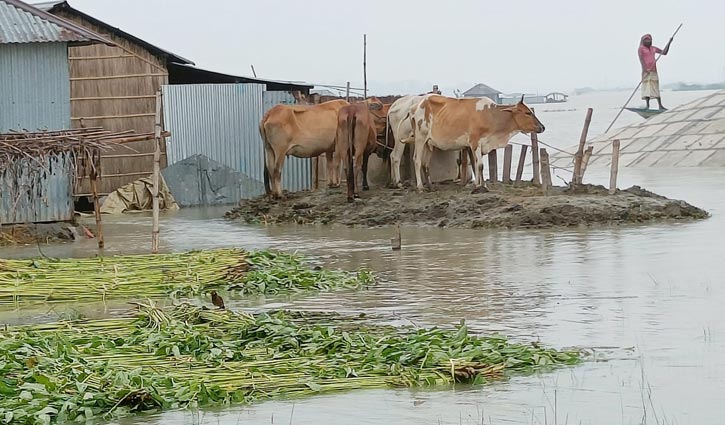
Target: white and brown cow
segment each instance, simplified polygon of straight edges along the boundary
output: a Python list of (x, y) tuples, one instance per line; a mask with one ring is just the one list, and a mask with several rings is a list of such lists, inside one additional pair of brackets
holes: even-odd
[(437, 95), (429, 95), (416, 106), (412, 120), (415, 132), (415, 149), (414, 158), (418, 189), (422, 190), (421, 170), (428, 162), (431, 150), (435, 148), (445, 151), (457, 151), (469, 147), (474, 154), (477, 187), (484, 185), (483, 177), (483, 156), (493, 150), (507, 145), (511, 137), (517, 133), (541, 133), (546, 129), (528, 107), (521, 101), (515, 105), (507, 106), (492, 105), (489, 99), (464, 98), (460, 99), (450, 98)]

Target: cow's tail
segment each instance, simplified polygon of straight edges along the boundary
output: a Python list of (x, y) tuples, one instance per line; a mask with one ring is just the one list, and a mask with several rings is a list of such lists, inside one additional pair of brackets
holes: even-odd
[[(259, 130), (263, 143), (263, 166), (264, 170), (263, 175), (264, 180), (265, 194), (269, 196), (272, 193), (270, 179), (270, 171), (268, 167), (268, 163), (273, 163), (277, 160), (274, 157), (274, 151), (271, 147), (267, 138), (266, 131), (264, 126), (265, 120), (263, 119), (259, 125)], [(269, 156), (273, 156), (270, 158)]]
[(347, 170), (347, 179), (348, 195), (347, 193), (348, 202), (352, 202), (354, 197), (355, 185), (355, 172), (353, 167), (355, 151), (354, 143), (355, 139), (355, 132), (357, 117), (353, 113), (352, 116), (348, 116), (346, 124), (347, 124), (348, 149)]
[[(384, 163), (390, 160), (390, 151), (392, 151), (392, 148), (389, 143), (389, 135), (391, 131), (390, 120), (390, 113), (388, 112), (385, 117), (386, 121), (385, 128), (385, 145), (383, 153), (383, 159)], [(393, 142), (394, 144), (394, 139)]]

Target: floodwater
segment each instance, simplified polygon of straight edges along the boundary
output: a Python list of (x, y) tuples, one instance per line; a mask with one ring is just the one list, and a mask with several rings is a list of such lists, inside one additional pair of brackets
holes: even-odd
[[(490, 386), (473, 388), (358, 391), (242, 407), (161, 413), (117, 420), (118, 424), (346, 424), (723, 424), (722, 398), (725, 393), (725, 323), (722, 319), (725, 240), (725, 169), (632, 170), (620, 171), (620, 188), (636, 184), (667, 196), (682, 199), (711, 211), (713, 218), (695, 222), (676, 222), (642, 225), (544, 230), (484, 230), (403, 228), (403, 251), (393, 252), (389, 246), (392, 230), (313, 227), (270, 227), (246, 226), (221, 219), (224, 209), (184, 210), (163, 216), (161, 248), (170, 251), (231, 246), (298, 250), (331, 266), (349, 269), (364, 267), (377, 271), (380, 283), (367, 290), (227, 301), (232, 309), (292, 308), (364, 312), (382, 315), (402, 324), (451, 326), (464, 319), (475, 332), (498, 332), (520, 341), (539, 340), (548, 346), (593, 348), (595, 361), (539, 375), (516, 377)], [(150, 217), (146, 214), (105, 217), (107, 254), (148, 252), (150, 244)], [(94, 256), (94, 241), (41, 247), (47, 256)], [(0, 312), (0, 320), (47, 320), (59, 311)], [(0, 258), (38, 256), (38, 246), (0, 250)], [(593, 170), (586, 180), (604, 184), (606, 176)], [(93, 314), (105, 315), (104, 306), (89, 306)]]

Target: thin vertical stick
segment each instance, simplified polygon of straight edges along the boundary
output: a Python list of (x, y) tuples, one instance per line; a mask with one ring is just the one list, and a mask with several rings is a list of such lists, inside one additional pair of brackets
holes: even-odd
[(545, 148), (540, 148), (541, 164), (541, 174), (543, 193), (546, 197), (548, 195), (552, 186), (551, 174), (550, 167), (549, 157), (547, 152)]
[(612, 144), (612, 157), (611, 166), (610, 185), (609, 194), (615, 194), (617, 189), (617, 182), (618, 166), (620, 150), (620, 139), (615, 139)]
[(346, 101), (349, 102), (350, 102), (350, 83), (348, 80), (346, 87)]
[(516, 175), (516, 182), (520, 182), (522, 179), (523, 174), (524, 170), (528, 146), (522, 144), (521, 148), (519, 160)]
[(151, 250), (154, 255), (159, 252), (159, 236), (160, 232), (159, 227), (159, 195), (160, 175), (160, 151), (162, 127), (161, 119), (162, 97), (160, 89), (156, 94), (155, 136), (155, 143), (154, 160), (152, 180), (152, 205), (153, 213), (152, 236), (152, 246)]
[(574, 171), (572, 181), (575, 184), (582, 184), (582, 175), (581, 171), (582, 167), (582, 161), (584, 153), (584, 149), (592, 117), (593, 109), (588, 107), (584, 124), (580, 138), (578, 149), (575, 155), (575, 160)]
[(585, 173), (588, 166), (588, 164), (593, 153), (593, 146), (589, 146), (586, 150), (583, 157), (582, 161), (582, 165), (580, 175), (580, 184), (583, 184), (583, 178)]
[(367, 58), (366, 53), (367, 49), (366, 48), (367, 44), (366, 39), (367, 41), (366, 34), (364, 34), (364, 52), (363, 63), (364, 83), (364, 97), (366, 100), (368, 96), (367, 93), (367, 74), (366, 63), (367, 65), (366, 56)]
[(257, 78), (257, 75), (253, 64), (252, 63), (251, 68), (252, 72), (254, 77)]
[(313, 192), (314, 191), (318, 190), (319, 186), (319, 156), (311, 159), (312, 174), (311, 178), (312, 180), (311, 184)]
[(511, 183), (511, 172), (512, 160), (513, 146), (509, 144), (504, 148), (503, 178), (502, 179), (504, 183)]
[(498, 182), (497, 161), (497, 150), (493, 150), (488, 153), (489, 171), (489, 182)]
[(539, 153), (540, 153), (538, 145), (538, 138), (536, 133), (531, 133), (532, 158), (533, 172), (533, 180), (534, 184), (541, 184), (540, 169), (540, 162)]
[(97, 184), (99, 178), (100, 166), (100, 152), (98, 149), (94, 149), (92, 154), (91, 163), (92, 168), (91, 171), (90, 182), (94, 206), (94, 211), (96, 223), (96, 232), (98, 240), (98, 248), (103, 249), (105, 245), (103, 234), (99, 198)]
[(394, 235), (391, 241), (392, 250), (396, 251), (401, 249), (402, 245), (402, 239), (401, 234), (400, 223), (396, 222), (394, 229)]

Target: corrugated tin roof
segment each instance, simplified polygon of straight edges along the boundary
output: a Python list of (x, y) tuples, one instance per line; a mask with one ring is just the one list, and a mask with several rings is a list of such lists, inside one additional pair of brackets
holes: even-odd
[(0, 44), (44, 42), (100, 42), (107, 43), (109, 42), (98, 35), (18, 0), (0, 0)]
[(494, 94), (501, 94), (501, 92), (483, 83), (479, 83), (474, 86), (462, 94), (465, 96), (482, 96)]
[(310, 89), (315, 86), (310, 83), (299, 81), (273, 80), (253, 77), (239, 76), (213, 71), (202, 69), (192, 65), (176, 63), (169, 63), (170, 77), (169, 84), (193, 84), (216, 83), (246, 83), (267, 84), (267, 91), (277, 91), (275, 86), (283, 87), (287, 90), (293, 90)]
[(79, 17), (93, 24), (103, 28), (110, 33), (130, 41), (135, 44), (142, 46), (147, 50), (157, 55), (166, 57), (168, 62), (173, 62), (187, 64), (195, 64), (192, 61), (173, 53), (163, 49), (111, 25), (72, 7), (67, 1), (51, 1), (49, 2), (38, 3), (34, 6), (51, 14), (56, 14), (60, 12), (65, 12)]

